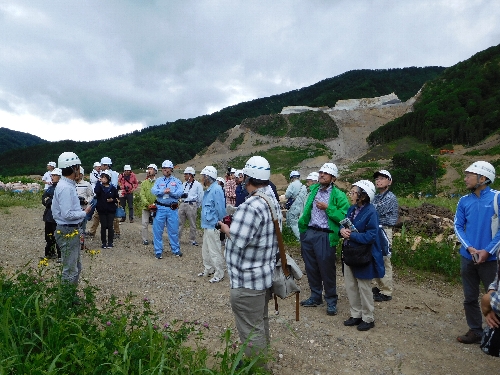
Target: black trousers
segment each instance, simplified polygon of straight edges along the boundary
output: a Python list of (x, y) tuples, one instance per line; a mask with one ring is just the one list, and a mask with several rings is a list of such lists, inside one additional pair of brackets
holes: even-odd
[[(113, 220), (114, 222), (115, 214), (113, 213), (99, 213), (99, 218), (101, 226), (101, 238), (102, 244), (109, 244), (113, 243), (114, 233)], [(106, 239), (106, 233), (107, 235), (107, 242)]]
[(55, 232), (57, 224), (54, 222), (45, 222), (45, 240), (46, 242), (45, 251), (44, 255), (47, 257), (56, 255), (56, 250), (57, 252), (57, 257), (60, 258), (61, 256), (61, 251), (59, 247), (56, 242), (55, 236)]

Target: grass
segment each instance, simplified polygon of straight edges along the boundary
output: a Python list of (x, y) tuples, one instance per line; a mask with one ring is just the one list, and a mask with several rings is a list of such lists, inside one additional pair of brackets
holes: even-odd
[(398, 197), (398, 204), (401, 206), (405, 206), (413, 208), (414, 207), (420, 207), (424, 203), (428, 203), (436, 206), (443, 207), (448, 209), (455, 214), (458, 201), (460, 197), (447, 198), (443, 197), (432, 197), (420, 199), (402, 197)]
[(42, 205), (41, 200), (42, 195), (43, 191), (37, 193), (27, 192), (17, 193), (6, 191), (0, 190), (0, 208), (2, 212), (7, 213), (9, 207), (14, 207), (19, 206), (29, 208), (40, 206)]
[(241, 133), (238, 137), (234, 138), (230, 145), (230, 150), (236, 150), (238, 146), (242, 144), (244, 140), (245, 134), (246, 133)]
[[(204, 347), (204, 336), (210, 327), (205, 322), (176, 320), (168, 322), (162, 321), (152, 309), (150, 302), (146, 297), (136, 305), (132, 294), (123, 300), (112, 297), (102, 306), (96, 305), (96, 295), (98, 288), (88, 284), (82, 290), (84, 297), (80, 299), (80, 304), (75, 304), (75, 286), (60, 283), (60, 267), (50, 268), (47, 262), (41, 261), (37, 269), (26, 267), (12, 276), (8, 275), (0, 268), (0, 374), (222, 374), (263, 374), (267, 372), (255, 366), (255, 362), (269, 360), (261, 356), (250, 358), (243, 357), (243, 352), (250, 343), (239, 344), (233, 341), (232, 331), (226, 330), (222, 336), (220, 350)], [(235, 366), (243, 360), (241, 368)]]
[[(264, 151), (259, 152), (258, 155), (262, 156), (267, 159), (271, 166), (272, 174), (281, 173), (287, 176), (289, 172), (297, 167), (302, 162), (307, 159), (313, 158), (324, 155), (331, 156), (331, 152), (326, 146), (319, 144), (314, 144), (307, 147), (277, 147)], [(228, 165), (235, 166), (243, 166), (250, 157), (256, 155), (256, 152), (249, 155), (239, 156), (228, 161)]]
[(386, 159), (391, 159), (395, 154), (400, 153), (406, 152), (410, 150), (425, 151), (431, 153), (436, 151), (426, 144), (419, 141), (415, 138), (410, 137), (406, 137), (382, 145), (378, 145), (372, 148), (369, 152), (359, 159), (361, 161), (377, 160)]

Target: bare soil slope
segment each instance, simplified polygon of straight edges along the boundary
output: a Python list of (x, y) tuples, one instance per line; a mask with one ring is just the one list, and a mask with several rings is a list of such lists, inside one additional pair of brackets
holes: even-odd
[[(294, 300), (280, 301), (280, 315), (270, 315), (273, 361), (271, 365), (274, 374), (407, 374), (467, 374), (498, 373), (498, 359), (484, 355), (477, 345), (464, 345), (456, 342), (456, 336), (465, 332), (466, 328), (462, 305), (462, 294), (460, 286), (443, 283), (436, 280), (417, 281), (410, 275), (401, 276), (396, 270), (394, 299), (389, 302), (376, 303), (375, 312), (376, 328), (363, 333), (342, 324), (350, 316), (340, 264), (337, 273), (339, 301), (337, 316), (326, 316), (325, 307), (302, 308), (300, 322), (295, 321)], [(199, 320), (210, 325), (205, 344), (212, 350), (223, 350), (219, 337), (228, 327), (235, 331), (234, 321), (229, 303), (229, 282), (227, 278), (217, 284), (210, 284), (207, 279), (195, 276), (202, 270), (201, 248), (191, 246), (185, 241), (180, 242), (184, 257), (176, 258), (166, 253), (163, 260), (155, 260), (151, 246), (141, 245), (139, 223), (123, 223), (121, 227), (121, 239), (116, 241), (114, 249), (105, 250), (93, 261), (83, 252), (84, 278), (100, 287), (99, 303), (105, 304), (111, 294), (123, 298), (131, 291), (140, 298), (147, 297), (153, 301), (153, 306), (167, 323), (175, 319)], [(8, 213), (0, 212), (0, 225), (2, 232), (0, 239), (0, 266), (9, 272), (21, 269), (26, 263), (30, 267), (36, 267), (39, 256), (43, 255), (43, 234), (42, 209), (11, 208)], [(301, 298), (309, 297), (306, 275), (300, 282), (302, 289)], [(100, 240), (86, 241), (89, 248), (98, 249)], [(300, 256), (296, 256), (299, 265), (304, 268)], [(298, 249), (292, 249), (294, 254), (298, 254)]]

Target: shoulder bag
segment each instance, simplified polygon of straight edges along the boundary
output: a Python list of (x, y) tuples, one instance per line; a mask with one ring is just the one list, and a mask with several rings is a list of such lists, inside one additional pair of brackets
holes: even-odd
[(362, 267), (368, 265), (372, 260), (372, 255), (371, 250), (372, 244), (367, 244), (353, 245), (351, 242), (347, 241), (342, 247), (342, 258), (344, 263), (349, 266), (356, 267)]
[(296, 321), (299, 321), (299, 299), (300, 289), (295, 280), (302, 278), (302, 272), (294, 260), (288, 255), (285, 252), (283, 240), (276, 213), (268, 199), (268, 197), (261, 193), (257, 192), (256, 195), (264, 199), (269, 207), (272, 217), (278, 241), (278, 245), (280, 254), (280, 259), (277, 263), (273, 275), (273, 283), (271, 290), (274, 295), (275, 305), (275, 314), (279, 314), (277, 298), (279, 296), (282, 300), (294, 294), (296, 297)]
[(118, 218), (124, 218), (126, 214), (124, 208), (120, 206), (118, 206), (115, 213), (115, 217)]

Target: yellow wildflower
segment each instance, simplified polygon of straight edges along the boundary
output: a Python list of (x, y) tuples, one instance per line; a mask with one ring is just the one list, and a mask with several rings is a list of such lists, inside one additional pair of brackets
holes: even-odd
[(47, 258), (44, 258), (39, 261), (38, 266), (39, 268), (43, 267), (47, 267), (49, 265), (48, 260)]

